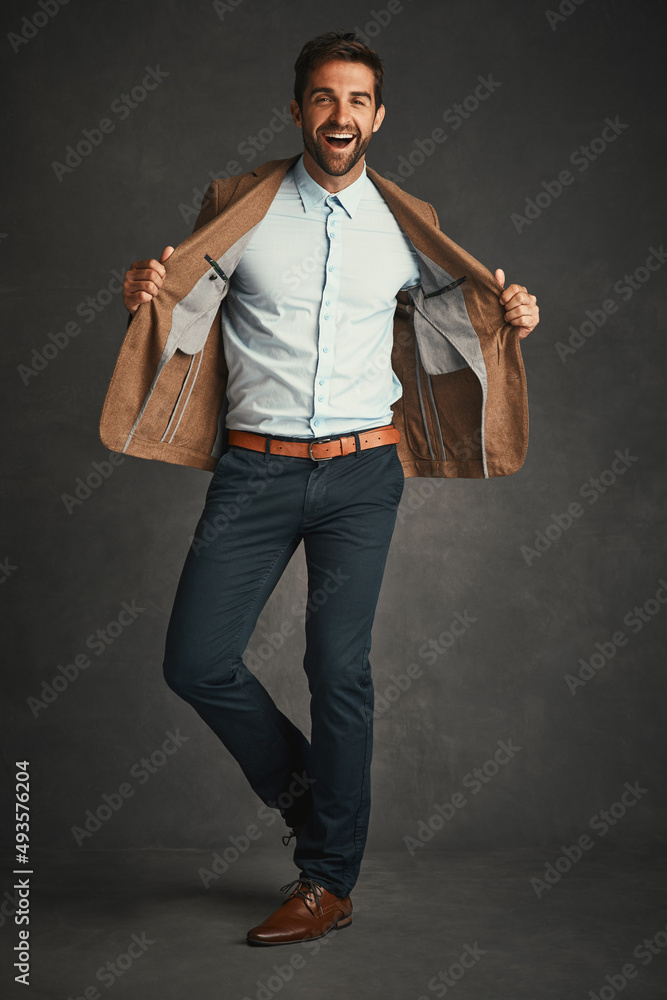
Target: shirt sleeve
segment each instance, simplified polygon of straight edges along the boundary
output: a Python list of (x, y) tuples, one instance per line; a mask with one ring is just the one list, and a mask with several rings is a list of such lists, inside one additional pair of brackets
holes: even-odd
[(408, 276), (406, 281), (401, 287), (401, 291), (419, 284), (421, 280), (421, 274), (419, 266), (419, 259), (416, 252), (413, 248), (410, 248), (410, 255), (408, 265)]
[[(402, 285), (400, 290), (404, 290), (420, 283), (421, 279), (421, 273), (419, 267), (419, 260), (417, 255), (413, 248), (411, 255), (413, 267), (411, 277)], [(429, 203), (429, 207), (433, 215), (434, 223), (437, 229), (439, 230), (439, 220), (435, 208)]]

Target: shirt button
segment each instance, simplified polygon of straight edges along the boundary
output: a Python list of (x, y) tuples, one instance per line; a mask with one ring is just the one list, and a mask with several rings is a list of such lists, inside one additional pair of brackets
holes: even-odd
[(318, 397), (318, 401), (322, 402), (324, 398), (323, 395), (319, 395)]
[(324, 320), (326, 321), (330, 319), (329, 314), (325, 314), (324, 316)]
[(331, 273), (334, 269), (334, 266), (332, 265), (331, 266), (330, 265), (328, 269)]
[(328, 308), (331, 304), (330, 300), (327, 299), (325, 303), (325, 304)]
[(328, 353), (328, 347), (326, 346), (322, 347), (323, 353)]
[(319, 383), (320, 385), (324, 385), (325, 384), (325, 380), (323, 379), (319, 379)]
[(313, 420), (314, 426), (319, 426), (319, 420), (317, 419)]

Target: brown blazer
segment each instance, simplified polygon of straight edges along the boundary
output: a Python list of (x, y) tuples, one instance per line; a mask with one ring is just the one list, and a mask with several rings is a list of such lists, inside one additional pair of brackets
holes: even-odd
[[(367, 167), (367, 175), (378, 189), (420, 258), (421, 284), (397, 295), (392, 366), (403, 387), (403, 396), (393, 404), (394, 422), (401, 434), (398, 451), (406, 477), (482, 478), (514, 474), (524, 462), (528, 436), (528, 414), (525, 375), (517, 329), (505, 322), (497, 284), (492, 273), (440, 231), (435, 210)], [(224, 355), (221, 303), (229, 284), (215, 275), (204, 256), (210, 254), (227, 277), (231, 276), (253, 232), (266, 213), (289, 167), (300, 155), (268, 162), (243, 175), (211, 182), (193, 233), (175, 249), (165, 266), (167, 275), (158, 296), (140, 306), (129, 324), (107, 392), (100, 421), (100, 439), (109, 450), (213, 471), (228, 443), (225, 426), (227, 369)]]

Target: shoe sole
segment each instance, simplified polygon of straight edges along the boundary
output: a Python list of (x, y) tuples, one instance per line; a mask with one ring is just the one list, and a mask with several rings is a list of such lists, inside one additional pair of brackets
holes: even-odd
[(320, 939), (328, 934), (332, 931), (342, 929), (348, 926), (352, 923), (352, 914), (338, 921), (330, 928), (322, 934), (312, 937), (297, 939), (293, 939), (285, 941), (267, 941), (259, 940), (248, 937), (246, 939), (248, 944), (254, 946), (274, 946), (296, 944), (300, 944), (306, 942)]

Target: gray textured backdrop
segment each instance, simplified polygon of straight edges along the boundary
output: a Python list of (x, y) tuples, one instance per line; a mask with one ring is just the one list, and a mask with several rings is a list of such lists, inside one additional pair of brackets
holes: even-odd
[[(75, 3), (39, 17), (38, 3), (4, 3), (2, 45), (13, 88), (6, 105), (5, 200), (0, 248), (5, 276), (3, 470), (5, 511), (0, 592), (4, 608), (4, 777), (13, 778), (13, 761), (29, 757), (33, 782), (33, 844), (44, 847), (219, 847), (257, 820), (258, 801), (233, 759), (192, 711), (165, 687), (161, 674), (163, 641), (176, 584), (210, 476), (200, 471), (127, 457), (113, 466), (97, 435), (98, 418), (127, 322), (115, 273), (187, 237), (211, 172), (247, 168), (300, 150), (300, 132), (280, 119), (292, 95), (293, 63), (304, 40), (331, 27), (362, 28), (385, 61), (387, 118), (367, 153), (370, 165), (436, 206), (443, 231), (485, 263), (537, 293), (543, 320), (523, 346), (532, 419), (527, 463), (517, 475), (498, 481), (407, 481), (376, 618), (371, 658), (377, 697), (370, 848), (398, 848), (457, 790), (467, 801), (431, 840), (428, 850), (544, 845), (545, 859), (588, 830), (595, 815), (611, 808), (612, 826), (599, 818), (595, 844), (649, 849), (664, 844), (665, 796), (663, 644), (667, 619), (667, 562), (664, 549), (664, 285), (664, 100), (659, 4), (586, 0), (545, 3), (339, 2), (334, 6), (298, 1)], [(309, 732), (300, 619), (292, 609), (305, 592), (305, 563), (299, 551), (267, 606), (250, 646), (260, 677), (285, 711)], [(84, 839), (72, 833), (125, 783), (133, 792)], [(500, 740), (521, 748), (502, 767), (488, 763), (478, 786), (473, 771), (492, 759)], [(78, 162), (69, 151), (105, 118), (110, 122)], [(286, 621), (299, 626), (278, 650), (266, 642)], [(160, 751), (168, 730), (188, 738), (171, 756)], [(640, 782), (639, 802), (618, 806), (625, 783)], [(158, 84), (122, 104), (152, 68)], [(124, 602), (139, 609), (125, 627), (114, 627)], [(450, 642), (448, 631), (457, 613), (471, 624)], [(484, 101), (473, 98), (480, 78), (493, 81)], [(80, 488), (101, 463), (88, 496)], [(426, 649), (442, 633), (441, 653)]]

